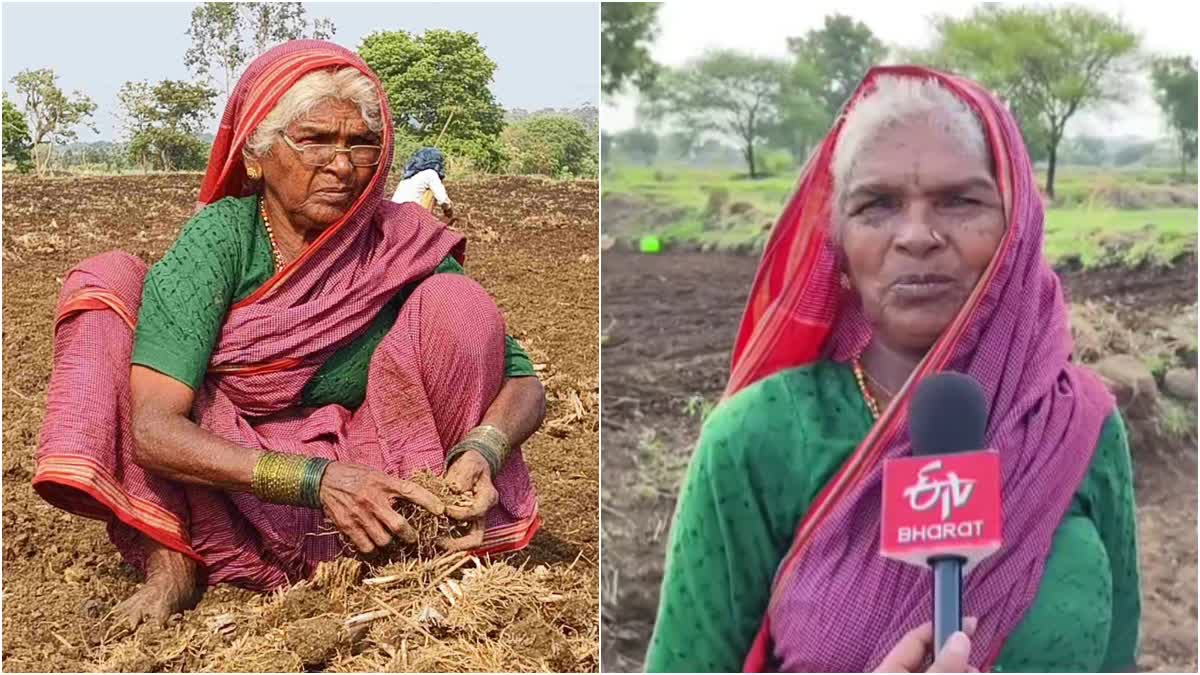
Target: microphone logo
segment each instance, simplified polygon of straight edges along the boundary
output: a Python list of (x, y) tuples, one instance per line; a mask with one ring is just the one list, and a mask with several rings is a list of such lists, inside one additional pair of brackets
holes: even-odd
[(941, 509), (941, 520), (948, 520), (953, 510), (965, 506), (973, 493), (976, 481), (972, 479), (961, 479), (954, 470), (946, 472), (943, 477), (932, 475), (942, 469), (943, 462), (939, 459), (928, 463), (919, 470), (917, 483), (904, 489), (903, 496), (908, 498), (910, 507), (916, 511), (927, 511), (940, 503)]

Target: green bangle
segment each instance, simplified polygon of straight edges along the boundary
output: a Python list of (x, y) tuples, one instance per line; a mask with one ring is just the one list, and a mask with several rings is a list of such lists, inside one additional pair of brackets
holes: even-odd
[(478, 439), (466, 438), (451, 449), (446, 458), (446, 469), (461, 455), (473, 450), (479, 453), (489, 465), (491, 477), (494, 478), (500, 470), (502, 462), (496, 450)]
[(312, 457), (306, 461), (300, 485), (299, 500), (302, 505), (312, 508), (320, 508), (320, 485), (326, 468), (330, 464), (330, 460), (318, 457)]

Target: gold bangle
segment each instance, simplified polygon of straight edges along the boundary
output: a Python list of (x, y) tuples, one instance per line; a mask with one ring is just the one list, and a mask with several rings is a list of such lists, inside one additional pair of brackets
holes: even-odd
[(277, 504), (300, 505), (303, 499), (302, 488), (304, 481), (305, 469), (309, 459), (305, 456), (271, 452), (261, 454), (256, 462), (251, 485), (253, 494), (265, 502)]

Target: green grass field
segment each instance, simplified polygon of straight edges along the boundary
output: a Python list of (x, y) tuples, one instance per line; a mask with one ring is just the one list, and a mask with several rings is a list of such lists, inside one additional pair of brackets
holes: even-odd
[[(1165, 264), (1196, 248), (1198, 210), (1194, 207), (1195, 183), (1181, 184), (1169, 169), (1142, 169), (1129, 171), (1072, 168), (1061, 170), (1056, 181), (1056, 205), (1047, 210), (1045, 254), (1053, 263), (1076, 262), (1086, 267), (1118, 263), (1132, 265), (1143, 263)], [(765, 237), (764, 228), (778, 215), (794, 188), (795, 176), (776, 176), (752, 181), (727, 171), (680, 168), (623, 167), (604, 174), (601, 187), (606, 197), (626, 197), (626, 203), (638, 204), (611, 218), (603, 212), (607, 232), (625, 238), (654, 233), (669, 242), (686, 242), (717, 249), (755, 245)], [(1177, 207), (1129, 208), (1125, 204), (1167, 204), (1177, 201), (1187, 204), (1189, 191), (1191, 204)]]

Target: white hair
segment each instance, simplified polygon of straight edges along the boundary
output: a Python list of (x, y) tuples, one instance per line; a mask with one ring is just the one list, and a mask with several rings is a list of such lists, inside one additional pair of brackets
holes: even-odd
[(936, 123), (963, 146), (966, 151), (979, 157), (990, 165), (990, 151), (981, 121), (967, 105), (932, 78), (921, 79), (884, 74), (876, 80), (876, 89), (861, 100), (848, 112), (832, 157), (832, 176), (835, 208), (840, 209), (845, 190), (856, 167), (858, 158), (884, 130), (912, 120), (924, 118)]
[(276, 105), (251, 134), (246, 144), (245, 153), (250, 156), (259, 157), (268, 153), (275, 141), (276, 135), (297, 120), (306, 116), (319, 104), (326, 101), (346, 101), (356, 105), (371, 132), (380, 133), (383, 126), (381, 107), (375, 86), (366, 75), (354, 68), (342, 68), (335, 70), (321, 70), (310, 73), (302, 77), (284, 94)]

